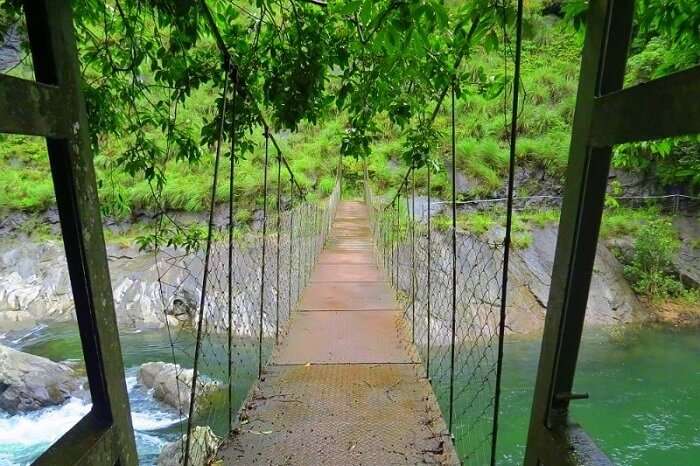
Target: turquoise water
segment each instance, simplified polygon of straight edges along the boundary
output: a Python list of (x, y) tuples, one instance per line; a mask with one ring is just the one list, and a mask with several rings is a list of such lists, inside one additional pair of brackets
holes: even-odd
[[(590, 392), (591, 399), (573, 402), (573, 418), (580, 423), (616, 463), (625, 466), (669, 465), (680, 466), (697, 465), (700, 454), (700, 425), (695, 419), (700, 410), (700, 331), (660, 328), (629, 329), (612, 331), (590, 331), (584, 336), (575, 385), (576, 392)], [(122, 332), (122, 347), (139, 453), (142, 464), (152, 464), (164, 443), (178, 438), (182, 430), (178, 412), (153, 400), (151, 395), (136, 384), (136, 368), (145, 361), (172, 361), (171, 349), (166, 331)], [(503, 392), (497, 464), (507, 466), (521, 464), (524, 447), (539, 349), (539, 339), (510, 337), (505, 346)], [(73, 399), (62, 406), (20, 416), (11, 417), (0, 413), (0, 465), (29, 463), (88, 411), (90, 405), (81, 400)], [(38, 329), (33, 334), (4, 343), (56, 360), (82, 360), (79, 340), (72, 325), (57, 325)], [(246, 376), (239, 379), (235, 392), (235, 404), (240, 403), (253, 379), (257, 367), (256, 354), (238, 354)], [(456, 437), (459, 448), (468, 443), (487, 445), (489, 426), (484, 425), (475, 438)], [(225, 424), (226, 409), (217, 409), (206, 415), (220, 430)], [(444, 402), (446, 393), (438, 379), (433, 380), (439, 398)], [(215, 359), (215, 348), (223, 346), (213, 341), (210, 356)], [(180, 335), (179, 345), (188, 345), (187, 336)], [(455, 412), (471, 412), (463, 406), (457, 406)], [(455, 386), (467, 386), (458, 376)], [(473, 455), (479, 464), (485, 453)]]
[[(168, 442), (176, 441), (185, 430), (185, 421), (177, 410), (155, 400), (149, 391), (137, 384), (136, 376), (138, 367), (145, 362), (157, 361), (172, 362), (173, 355), (168, 334), (165, 330), (121, 331), (120, 336), (127, 385), (140, 463), (144, 465), (154, 464), (162, 447)], [(62, 405), (12, 417), (0, 411), (0, 466), (29, 464), (90, 410), (90, 401), (73, 398)], [(20, 335), (5, 335), (0, 342), (26, 352), (59, 361), (75, 362), (78, 372), (82, 370), (82, 349), (75, 324), (69, 323), (38, 327), (28, 334)], [(257, 375), (257, 343), (239, 341), (235, 341), (237, 368), (234, 379), (233, 399), (234, 413), (239, 407)], [(209, 338), (202, 344), (200, 368), (205, 377), (223, 382), (227, 379), (223, 364), (227, 359), (225, 335)], [(200, 420), (210, 426), (219, 435), (225, 434), (228, 415), (226, 391), (218, 391), (208, 398), (212, 403), (201, 410)], [(185, 367), (191, 367), (191, 357), (186, 356), (182, 349), (192, 354), (194, 346), (194, 335), (190, 332), (182, 331), (177, 334), (175, 358)], [(271, 342), (265, 341), (265, 353), (270, 354)]]
[[(572, 402), (572, 416), (596, 441), (598, 445), (617, 464), (623, 466), (651, 466), (663, 465), (688, 466), (700, 464), (700, 424), (697, 420), (700, 409), (700, 331), (663, 328), (630, 329), (612, 332), (588, 331), (584, 335), (574, 387), (576, 392), (588, 392), (591, 399)], [(499, 465), (520, 465), (522, 461), (532, 398), (532, 391), (540, 348), (539, 341), (510, 339), (505, 346), (503, 393), (499, 438)]]

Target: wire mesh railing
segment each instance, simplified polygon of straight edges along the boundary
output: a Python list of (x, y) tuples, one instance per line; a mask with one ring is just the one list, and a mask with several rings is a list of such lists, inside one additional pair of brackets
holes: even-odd
[[(172, 367), (160, 382), (173, 388), (180, 416), (180, 440), (165, 448), (161, 454), (174, 455), (167, 461), (179, 464), (204, 464), (209, 461), (220, 443), (231, 431), (235, 415), (255, 382), (263, 374), (263, 368), (284, 331), (291, 312), (308, 280), (329, 230), (340, 194), (339, 180), (328, 198), (322, 201), (311, 201), (307, 199), (254, 97), (239, 79), (238, 69), (205, 2), (200, 2), (200, 6), (221, 55), (224, 79), (217, 111), (216, 147), (207, 225), (184, 225), (161, 208), (154, 237), (159, 288), (172, 350)], [(253, 121), (261, 126), (264, 134), (264, 154), (262, 200), (250, 229), (243, 232), (235, 220), (236, 187), (235, 168), (240, 148), (237, 140), (246, 128), (252, 130), (254, 124), (239, 115), (241, 105), (247, 105), (254, 110)], [(227, 203), (216, 203), (222, 186), (227, 186)], [(231, 143), (228, 157), (222, 155), (222, 146), (227, 140)], [(218, 213), (228, 203), (227, 215)], [(269, 172), (276, 167), (276, 177)], [(222, 167), (228, 160), (228, 171)]]
[(272, 204), (259, 224), (248, 232), (230, 237), (228, 221), (214, 222), (210, 227), (211, 235), (207, 247), (188, 251), (165, 247), (157, 249), (159, 284), (172, 344), (176, 375), (171, 382), (177, 384), (178, 401), (182, 423), (182, 441), (179, 450), (181, 464), (195, 464), (196, 458), (207, 458), (211, 453), (202, 438), (206, 436), (222, 441), (229, 432), (236, 413), (267, 362), (309, 277), (329, 230), (339, 196), (339, 185), (329, 198), (320, 202), (285, 200), (281, 193), (274, 199), (264, 201)]
[(447, 420), (460, 458), (468, 464), (490, 464), (496, 381), (504, 246), (503, 242), (490, 242), (466, 232), (456, 231), (454, 249), (451, 229), (437, 228), (431, 221), (430, 208), (425, 215), (416, 216), (415, 190), (407, 189), (387, 205), (375, 197), (366, 182), (366, 199), (370, 209), (370, 218), (379, 261), (404, 307), (404, 317), (423, 364), (426, 376), (431, 382), (444, 416)]

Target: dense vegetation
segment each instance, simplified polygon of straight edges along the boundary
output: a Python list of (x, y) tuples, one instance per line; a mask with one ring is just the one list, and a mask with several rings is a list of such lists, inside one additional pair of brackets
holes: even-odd
[[(313, 196), (331, 191), (338, 158), (342, 153), (347, 180), (360, 179), (365, 160), (377, 190), (391, 195), (410, 165), (433, 167), (434, 195), (449, 198), (449, 184), (444, 159), (449, 153), (450, 115), (445, 94), (454, 81), (457, 93), (457, 167), (467, 185), (459, 195), (464, 199), (498, 197), (504, 193), (508, 137), (506, 120), (509, 106), (514, 1), (429, 1), (418, 2), (354, 0), (324, 2), (263, 0), (236, 3), (212, 0), (208, 3), (237, 66), (237, 76), (245, 93), (231, 112), (233, 94), (229, 92), (225, 148), (230, 142), (235, 112), (237, 145), (236, 160), (237, 219), (246, 224), (261, 205), (263, 163), (261, 113), (269, 118), (297, 180)], [(120, 0), (105, 2), (92, 0), (76, 3), (76, 27), (104, 213), (122, 219), (143, 211), (171, 210), (202, 211), (208, 205), (217, 114), (222, 103), (222, 57), (197, 0), (175, 2)], [(526, 2), (526, 37), (523, 53), (523, 107), (519, 122), (518, 167), (534, 176), (521, 176), (518, 195), (557, 194), (566, 165), (583, 33), (584, 1), (531, 0)], [(639, 5), (626, 82), (627, 86), (699, 63), (700, 6), (693, 0), (641, 0)], [(42, 141), (34, 138), (0, 136), (0, 183), (3, 187), (0, 210), (42, 211), (52, 204), (53, 193)], [(663, 185), (691, 194), (700, 188), (700, 141), (697, 136), (617, 147), (614, 166), (652, 174)], [(659, 212), (613, 206), (606, 215), (602, 235), (634, 235)], [(531, 243), (531, 229), (557, 221), (557, 210), (520, 211), (514, 223), (515, 247), (525, 247)], [(460, 213), (459, 225), (482, 235), (503, 219), (502, 211)], [(16, 2), (3, 1), (0, 8), (4, 32), (19, 20)], [(30, 74), (30, 58), (9, 72), (20, 75)], [(223, 177), (216, 197), (224, 201), (228, 179)], [(426, 169), (416, 175), (419, 189), (425, 185)]]

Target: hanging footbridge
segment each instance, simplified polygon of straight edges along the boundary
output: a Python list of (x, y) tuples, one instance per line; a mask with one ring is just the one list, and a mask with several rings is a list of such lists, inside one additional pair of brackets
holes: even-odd
[(231, 435), (219, 449), (218, 458), (229, 464), (460, 464), (432, 390), (412, 344), (400, 304), (396, 300), (385, 275), (378, 267), (368, 220), (367, 206), (358, 202), (341, 202), (326, 245), (313, 270), (310, 281), (290, 319), (287, 332), (257, 384), (244, 404)]
[[(460, 464), (460, 459), (476, 464), (489, 464), (495, 455), (499, 350), (503, 242), (487, 243), (469, 234), (442, 232), (430, 223), (430, 208), (423, 219), (417, 217), (415, 190), (405, 186), (391, 204), (374, 197), (367, 181), (365, 201), (340, 201), (340, 177), (332, 194), (325, 201), (300, 201), (289, 210), (266, 209), (262, 227), (246, 241), (226, 239), (225, 227), (210, 226), (213, 231), (204, 254), (195, 251), (188, 260), (161, 250), (164, 273), (161, 283), (170, 300), (194, 281), (202, 280), (194, 352), (188, 327), (171, 328), (174, 362), (194, 363), (195, 381), (182, 379), (181, 409), (183, 422), (180, 464), (200, 464), (201, 458), (217, 458), (224, 464)], [(181, 265), (193, 274), (177, 274), (179, 282), (168, 281), (168, 271)], [(202, 441), (203, 431), (213, 434), (215, 448)]]
[[(495, 465), (497, 440), (517, 124), (523, 2), (518, 0), (515, 60), (510, 127), (510, 161), (505, 233), (489, 241), (458, 231), (456, 224), (455, 103), (456, 74), (444, 88), (432, 115), (437, 115), (445, 95), (451, 94), (451, 226), (431, 224), (430, 169), (412, 165), (392, 200), (374, 198), (366, 175), (365, 203), (339, 203), (341, 170), (333, 193), (325, 200), (305, 195), (254, 97), (239, 78), (238, 68), (204, 1), (200, 5), (221, 54), (224, 76), (217, 116), (217, 143), (205, 250), (190, 242), (183, 252), (156, 242), (159, 284), (165, 312), (189, 301), (186, 323), (165, 320), (170, 333), (181, 418), (181, 439), (165, 452), (177, 464), (408, 464), (425, 463)], [(525, 465), (612, 464), (568, 414), (570, 401), (588, 397), (572, 391), (613, 145), (698, 133), (698, 104), (699, 66), (628, 88), (622, 86), (634, 15), (633, 1), (593, 0), (589, 8), (566, 183), (525, 457)], [(36, 464), (137, 464), (137, 458), (106, 257), (70, 1), (23, 2), (36, 82), (0, 74), (0, 132), (46, 137), (92, 404), (92, 410), (36, 460)], [(238, 127), (237, 105), (250, 105), (255, 116), (246, 128), (262, 128), (265, 139), (264, 179), (261, 227), (240, 238), (234, 235), (234, 191)], [(218, 183), (228, 181), (228, 222), (215, 222)], [(416, 173), (425, 168), (427, 208), (416, 209)], [(226, 132), (230, 145), (228, 174), (219, 171)], [(276, 182), (268, 183), (269, 164), (276, 163)], [(159, 212), (157, 225), (172, 222), (165, 211)], [(269, 200), (269, 184), (276, 189), (276, 201)], [(270, 143), (277, 152), (270, 162)], [(184, 236), (173, 221), (174, 234)]]

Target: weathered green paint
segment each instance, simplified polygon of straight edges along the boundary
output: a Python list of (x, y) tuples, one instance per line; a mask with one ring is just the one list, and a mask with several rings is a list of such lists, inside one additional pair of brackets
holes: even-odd
[(591, 145), (601, 147), (628, 142), (663, 138), (700, 133), (700, 64), (690, 69), (602, 96), (595, 99), (592, 122), (591, 135)]
[(47, 137), (65, 138), (70, 136), (70, 130), (64, 110), (66, 104), (60, 89), (55, 86), (30, 81), (10, 76), (0, 74), (0, 102), (4, 103), (3, 111), (0, 115), (0, 133), (24, 134)]
[(696, 67), (680, 73), (622, 90), (625, 69), (634, 11), (634, 0), (593, 0), (589, 3), (588, 18), (565, 189), (546, 318), (527, 443), (525, 466), (556, 465), (607, 465), (612, 464), (580, 427), (568, 418), (573, 384), (608, 177), (612, 144), (645, 140), (700, 132), (700, 68)]
[(89, 141), (86, 113), (80, 89), (80, 74), (73, 26), (70, 0), (25, 0), (24, 8), (37, 83), (4, 77), (0, 81), (0, 131), (47, 136), (48, 151), (68, 266), (93, 406), (90, 413), (46, 451), (35, 463), (42, 465), (137, 465), (137, 459), (107, 261), (98, 199), (95, 173)]
[[(611, 147), (594, 148), (589, 144), (596, 97), (618, 90), (622, 87), (633, 12), (633, 0), (594, 0), (589, 3), (588, 18), (576, 107), (563, 203), (546, 317), (527, 444), (525, 462), (526, 466), (577, 464), (570, 453), (582, 446), (572, 444), (568, 432), (571, 427), (568, 418), (569, 399), (558, 394), (571, 393), (591, 278), (607, 182), (611, 152)], [(592, 443), (586, 450), (595, 448)]]

